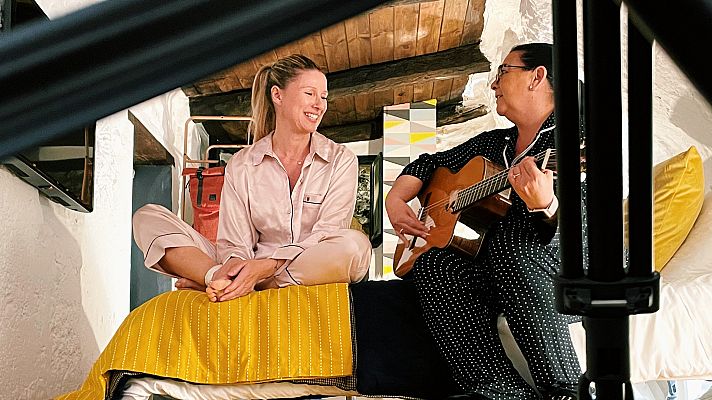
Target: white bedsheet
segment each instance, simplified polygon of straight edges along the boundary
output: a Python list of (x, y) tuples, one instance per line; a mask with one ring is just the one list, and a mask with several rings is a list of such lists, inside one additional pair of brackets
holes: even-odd
[(280, 382), (256, 384), (210, 385), (201, 385), (168, 379), (158, 379), (146, 377), (130, 379), (127, 382), (121, 400), (148, 400), (152, 394), (167, 396), (177, 399), (207, 400), (246, 399), (261, 399), (294, 398), (310, 395), (341, 396), (349, 396), (356, 395), (356, 392), (346, 391), (334, 386), (327, 386), (300, 384), (296, 384), (288, 382)]
[[(631, 316), (630, 325), (631, 382), (638, 382), (653, 380), (684, 379), (712, 379), (712, 194), (707, 194), (702, 210), (689, 236), (661, 273), (662, 281), (661, 286), (660, 309), (657, 313)], [(584, 331), (580, 323), (571, 325), (572, 337), (580, 361), (585, 367), (585, 340)]]

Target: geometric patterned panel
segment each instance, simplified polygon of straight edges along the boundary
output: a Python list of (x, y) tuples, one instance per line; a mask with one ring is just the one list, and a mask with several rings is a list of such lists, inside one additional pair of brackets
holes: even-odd
[[(383, 158), (384, 200), (394, 181), (406, 165), (423, 153), (434, 153), (436, 149), (436, 98), (426, 101), (414, 103), (408, 103), (384, 107), (384, 149)], [(393, 272), (393, 255), (398, 239), (386, 214), (383, 206), (384, 211), (383, 222), (384, 226), (383, 243), (383, 275), (382, 279), (392, 279), (396, 278)], [(415, 210), (419, 208), (418, 200), (414, 199), (410, 204)]]

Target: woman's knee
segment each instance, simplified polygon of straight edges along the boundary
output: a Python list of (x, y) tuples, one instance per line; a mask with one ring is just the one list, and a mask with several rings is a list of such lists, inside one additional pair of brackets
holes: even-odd
[(349, 270), (348, 274), (351, 282), (360, 281), (367, 274), (371, 259), (371, 245), (367, 236), (359, 231), (351, 229), (343, 229), (338, 232), (339, 241), (338, 250), (340, 260), (339, 264), (349, 265)]
[(163, 217), (167, 214), (172, 214), (168, 209), (163, 206), (156, 204), (147, 204), (137, 209), (132, 218), (132, 223), (134, 230), (135, 230), (143, 224), (150, 223), (152, 219)]
[(417, 258), (413, 267), (412, 274), (418, 279), (428, 279), (426, 280), (436, 279), (440, 280), (454, 278), (458, 275), (459, 269), (467, 262), (450, 251), (451, 250), (436, 248), (432, 248)]
[(352, 229), (343, 229), (338, 232), (343, 238), (343, 247), (345, 252), (351, 255), (363, 255), (368, 253), (370, 257), (371, 248), (371, 244), (367, 236), (363, 232)]

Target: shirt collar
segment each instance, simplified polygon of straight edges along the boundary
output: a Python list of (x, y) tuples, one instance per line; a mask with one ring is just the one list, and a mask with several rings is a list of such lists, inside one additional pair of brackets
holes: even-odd
[[(325, 161), (330, 162), (332, 150), (327, 138), (316, 131), (311, 134), (310, 152), (306, 160), (311, 160), (312, 159), (311, 155), (316, 154)], [(276, 158), (272, 146), (272, 139), (273, 131), (269, 134), (256, 142), (252, 147), (252, 160), (254, 165), (258, 165), (263, 161), (264, 157), (268, 155)]]
[[(512, 165), (531, 151), (539, 140), (546, 140), (552, 134), (556, 127), (555, 113), (553, 111), (542, 124), (531, 144), (518, 156), (512, 160)], [(514, 157), (514, 148), (519, 134), (516, 126), (512, 126), (507, 133), (506, 139), (508, 140), (505, 146), (503, 157), (504, 157), (504, 162), (509, 166), (507, 159), (509, 157)]]

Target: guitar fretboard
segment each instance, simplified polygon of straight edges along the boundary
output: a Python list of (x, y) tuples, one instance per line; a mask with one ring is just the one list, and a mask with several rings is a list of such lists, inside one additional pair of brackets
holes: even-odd
[[(510, 167), (488, 178), (482, 180), (458, 192), (456, 201), (453, 206), (453, 211), (457, 212), (491, 195), (506, 189), (511, 186), (507, 178)], [(555, 169), (556, 149), (548, 149), (534, 156), (538, 164), (547, 169)]]

